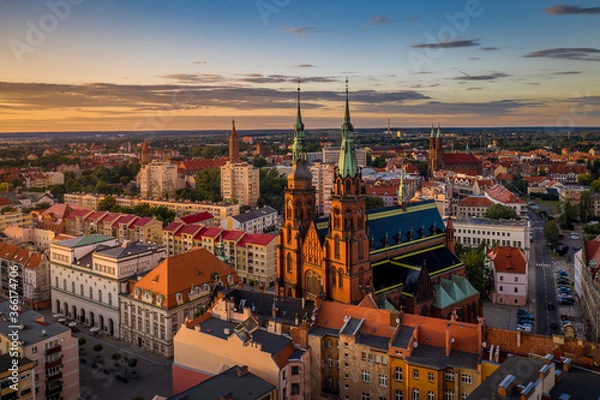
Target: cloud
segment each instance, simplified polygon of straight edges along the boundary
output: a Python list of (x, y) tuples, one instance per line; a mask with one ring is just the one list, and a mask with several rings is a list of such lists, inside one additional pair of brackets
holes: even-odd
[(287, 29), (286, 28), (286, 32), (296, 34), (300, 36), (305, 36), (310, 33), (320, 33), (324, 32), (313, 27), (292, 27)]
[(581, 71), (557, 71), (559, 72), (555, 72), (551, 73), (554, 75), (571, 75), (580, 74), (583, 72)]
[(400, 112), (405, 114), (426, 115), (452, 115), (456, 114), (469, 115), (504, 115), (513, 114), (522, 109), (545, 106), (543, 102), (514, 100), (508, 99), (506, 100), (484, 102), (446, 102), (430, 101), (423, 104), (415, 105), (403, 105), (399, 106), (391, 105), (373, 105), (367, 104), (358, 106), (356, 111), (367, 112), (389, 113)]
[(301, 82), (306, 83), (322, 83), (337, 82), (338, 80), (337, 78), (327, 77), (302, 77), (283, 75), (279, 75), (275, 74), (266, 76), (261, 74), (243, 74), (242, 78), (236, 79), (241, 82), (250, 83), (270, 84), (274, 83), (297, 82), (299, 78)]
[(546, 9), (545, 12), (552, 15), (565, 15), (584, 14), (593, 15), (600, 14), (600, 7), (593, 7), (583, 8), (578, 6), (572, 5), (559, 5), (555, 6), (552, 6)]
[(161, 78), (165, 79), (174, 80), (179, 83), (212, 83), (219, 82), (223, 80), (223, 76), (216, 74), (200, 74), (180, 73), (175, 74), (170, 74), (159, 76)]
[(467, 81), (491, 81), (495, 80), (499, 78), (509, 77), (510, 75), (509, 74), (501, 73), (495, 73), (484, 75), (470, 75), (465, 73), (461, 71), (458, 71), (464, 74), (464, 76), (460, 76), (453, 78), (454, 80)]
[(487, 51), (496, 51), (500, 49), (496, 47), (495, 47), (481, 47), (480, 50)]
[(193, 64), (198, 65), (202, 65), (207, 64), (207, 61), (193, 61), (192, 65)]
[(315, 68), (316, 66), (317, 65), (309, 64), (299, 64), (294, 67), (303, 68)]
[(423, 43), (415, 44), (410, 47), (415, 48), (435, 48), (433, 49), (442, 48), (453, 48), (468, 47), (479, 46), (479, 39), (472, 39), (468, 40), (460, 39), (458, 40), (448, 41), (444, 42), (432, 43)]
[(587, 61), (600, 61), (600, 49), (592, 48), (553, 48), (532, 52), (524, 56), (526, 58), (548, 58), (572, 60)]
[(372, 25), (386, 25), (395, 22), (395, 21), (388, 18), (384, 16), (382, 16), (378, 15), (380, 16), (374, 16), (369, 20), (369, 24)]

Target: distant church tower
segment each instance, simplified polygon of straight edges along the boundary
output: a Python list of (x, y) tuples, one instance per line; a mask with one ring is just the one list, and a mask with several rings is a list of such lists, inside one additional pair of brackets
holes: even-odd
[(150, 160), (149, 147), (146, 141), (144, 141), (143, 144), (141, 154), (141, 164), (145, 165), (146, 164), (150, 163)]
[(237, 161), (240, 159), (239, 156), (239, 138), (238, 138), (235, 126), (235, 121), (236, 120), (232, 119), (232, 130), (228, 140), (229, 140), (229, 159), (232, 161)]
[(350, 118), (348, 95), (348, 82), (346, 79), (346, 101), (344, 122), (342, 126), (342, 139), (337, 171), (335, 178), (331, 203), (330, 228), (326, 241), (327, 256), (326, 265), (326, 271), (330, 276), (331, 281), (327, 298), (344, 303), (358, 303), (372, 288), (372, 274), (369, 255), (370, 244), (367, 235), (366, 212), (366, 196), (363, 189), (354, 146), (353, 127)]
[(442, 136), (440, 126), (438, 123), (437, 135), (432, 124), (431, 134), (429, 140), (429, 149), (428, 158), (429, 156), (428, 172), (429, 178), (432, 178), (435, 172), (439, 170), (444, 168), (444, 154)]

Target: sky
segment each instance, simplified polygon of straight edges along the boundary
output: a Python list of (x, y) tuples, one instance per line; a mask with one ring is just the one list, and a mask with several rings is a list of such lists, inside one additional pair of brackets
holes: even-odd
[(345, 0), (0, 0), (0, 132), (212, 130), (228, 130), (234, 117), (237, 129), (291, 129), (294, 123), (297, 86), (300, 80), (303, 120), (307, 129), (340, 128), (343, 116), (346, 77), (349, 81), (350, 108), (355, 129), (385, 127), (389, 118), (393, 129), (437, 125), (457, 127), (536, 126), (560, 127), (600, 126), (600, 0), (579, 0), (575, 3), (562, 3), (558, 0), (420, 0)]

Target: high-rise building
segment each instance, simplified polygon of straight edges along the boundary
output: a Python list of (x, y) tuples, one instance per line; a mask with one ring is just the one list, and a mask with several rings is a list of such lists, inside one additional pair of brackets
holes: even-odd
[(173, 197), (177, 188), (178, 173), (176, 165), (169, 162), (163, 162), (155, 160), (147, 164), (143, 164), (137, 176), (137, 183), (140, 190), (140, 196), (144, 198), (151, 198), (156, 197), (161, 198), (166, 195)]
[(259, 169), (246, 162), (234, 161), (229, 161), (227, 164), (221, 167), (221, 194), (224, 200), (228, 201), (232, 201), (236, 200), (239, 204), (255, 207), (260, 196)]

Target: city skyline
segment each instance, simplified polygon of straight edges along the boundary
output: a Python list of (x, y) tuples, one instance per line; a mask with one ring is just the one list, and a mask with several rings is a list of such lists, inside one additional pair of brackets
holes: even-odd
[(293, 122), (297, 82), (301, 81), (303, 118), (308, 129), (338, 128), (343, 118), (344, 80), (349, 79), (352, 118), (357, 129), (386, 126), (388, 117), (394, 127), (425, 127), (438, 122), (445, 126), (552, 126), (563, 128), (600, 125), (600, 100), (598, 79), (600, 52), (598, 44), (600, 3), (591, 0), (568, 4), (552, 1), (529, 2), (453, 1), (443, 3), (331, 2), (272, 0), (221, 2), (172, 2), (52, 0), (34, 3), (0, 0), (0, 71), (0, 132), (59, 131), (135, 131), (228, 129), (234, 116), (239, 129), (290, 129)]

